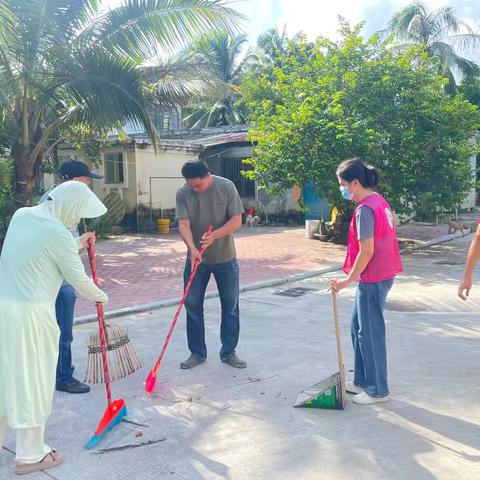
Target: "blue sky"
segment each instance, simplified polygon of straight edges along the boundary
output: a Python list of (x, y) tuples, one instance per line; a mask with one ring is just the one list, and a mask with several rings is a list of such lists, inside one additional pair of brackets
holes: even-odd
[[(336, 37), (337, 25), (337, 15), (341, 15), (354, 23), (366, 21), (365, 34), (370, 34), (384, 27), (386, 23), (393, 13), (411, 2), (411, 0), (231, 0), (230, 5), (238, 10), (248, 17), (249, 21), (245, 26), (245, 31), (249, 36), (250, 40), (254, 42), (259, 34), (268, 29), (277, 26), (281, 29), (286, 24), (289, 35), (293, 35), (299, 31), (303, 31), (312, 39), (319, 35), (323, 35), (332, 38)], [(478, 5), (478, 0), (431, 0), (426, 2), (432, 9), (448, 5), (454, 7), (456, 12), (467, 21), (477, 25), (480, 25), (480, 9)], [(103, 0), (102, 5), (115, 6), (120, 4), (122, 0)]]

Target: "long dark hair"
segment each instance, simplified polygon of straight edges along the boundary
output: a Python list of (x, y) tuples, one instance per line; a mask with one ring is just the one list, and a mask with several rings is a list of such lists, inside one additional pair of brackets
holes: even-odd
[(360, 157), (344, 160), (338, 167), (336, 172), (337, 176), (346, 181), (350, 182), (357, 179), (364, 188), (375, 188), (379, 182), (379, 174), (375, 168), (369, 165), (366, 165)]

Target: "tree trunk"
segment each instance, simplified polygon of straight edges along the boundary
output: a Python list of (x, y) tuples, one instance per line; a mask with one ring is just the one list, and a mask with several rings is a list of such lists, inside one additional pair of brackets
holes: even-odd
[(15, 171), (14, 176), (14, 191), (15, 207), (16, 209), (24, 206), (32, 206), (33, 189), (35, 182), (35, 160), (31, 158), (32, 148), (17, 144), (12, 150), (12, 156), (14, 160)]

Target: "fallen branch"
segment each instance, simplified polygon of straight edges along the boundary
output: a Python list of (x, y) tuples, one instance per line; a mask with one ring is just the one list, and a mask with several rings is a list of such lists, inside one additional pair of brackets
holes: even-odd
[(137, 444), (130, 444), (117, 447), (114, 447), (102, 449), (97, 451), (98, 452), (93, 452), (93, 454), (101, 454), (110, 452), (115, 451), (120, 451), (128, 449), (131, 449), (154, 444), (165, 441), (167, 439), (165, 438), (155, 440), (151, 440)]
[(254, 383), (255, 383), (273, 378), (281, 375), (279, 373), (277, 374), (262, 378), (259, 378), (249, 377), (247, 381), (232, 385), (226, 388), (232, 388), (238, 386)]
[(123, 418), (122, 421), (128, 423), (138, 426), (143, 427), (149, 427), (149, 425), (147, 424), (137, 422), (133, 420), (127, 418)]

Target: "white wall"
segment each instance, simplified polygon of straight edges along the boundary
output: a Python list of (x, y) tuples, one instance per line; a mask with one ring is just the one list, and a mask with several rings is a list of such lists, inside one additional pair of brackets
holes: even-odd
[[(119, 145), (105, 151), (102, 155), (106, 153), (120, 152), (123, 153), (124, 165), (124, 183), (120, 185), (106, 185), (104, 179), (94, 179), (92, 189), (99, 198), (103, 199), (106, 195), (112, 191), (117, 191), (120, 195), (126, 207), (126, 212), (129, 213), (136, 208), (136, 182), (135, 153), (132, 147), (124, 145)], [(95, 171), (105, 176), (104, 162), (98, 167), (92, 166), (92, 163), (83, 152), (73, 149), (60, 149), (58, 155), (59, 163), (65, 159), (72, 158), (79, 160), (87, 164), (91, 170)], [(44, 186), (46, 190), (58, 181), (55, 175), (44, 175)]]
[(149, 147), (142, 149), (136, 148), (136, 165), (137, 199), (138, 203), (150, 208), (150, 201), (153, 209), (170, 209), (175, 208), (176, 190), (185, 183), (181, 173), (181, 168), (186, 161), (198, 158), (198, 154), (192, 153), (185, 150), (163, 150), (155, 154), (153, 148)]
[(126, 145), (119, 145), (106, 150), (102, 154), (103, 160), (106, 155), (112, 153), (122, 153), (124, 165), (124, 182), (121, 184), (107, 184), (105, 181), (105, 160), (97, 170), (104, 176), (104, 179), (94, 180), (94, 190), (101, 199), (112, 191), (119, 193), (126, 207), (126, 213), (130, 213), (136, 209), (137, 194), (136, 187), (136, 155), (134, 146)]
[[(106, 185), (104, 179), (93, 181), (93, 191), (102, 199), (112, 191), (117, 191), (121, 196), (126, 206), (127, 213), (133, 211), (138, 203), (150, 208), (150, 200), (154, 209), (168, 209), (175, 208), (176, 190), (185, 183), (181, 173), (181, 168), (186, 161), (198, 159), (198, 153), (182, 149), (168, 150), (164, 149), (155, 154), (153, 147), (140, 148), (136, 146), (118, 145), (107, 150), (102, 154), (122, 152), (124, 156), (124, 183), (120, 185)], [(105, 176), (104, 163), (97, 168), (91, 167), (91, 163), (82, 152), (72, 149), (61, 149), (58, 156), (62, 160), (72, 157), (84, 162), (91, 168)], [(51, 187), (56, 180), (54, 175), (44, 175), (45, 188)], [(150, 196), (150, 177), (152, 189)]]
[(282, 195), (273, 197), (269, 195), (263, 190), (258, 190), (257, 196), (258, 198), (257, 202), (258, 206), (257, 209), (262, 212), (266, 212), (268, 214), (280, 214), (290, 212), (295, 212), (299, 211), (297, 203), (294, 198), (293, 189), (290, 189)]
[(48, 191), (49, 190), (56, 184), (56, 178), (55, 174), (49, 174), (45, 173), (43, 176), (43, 186), (44, 190)]

